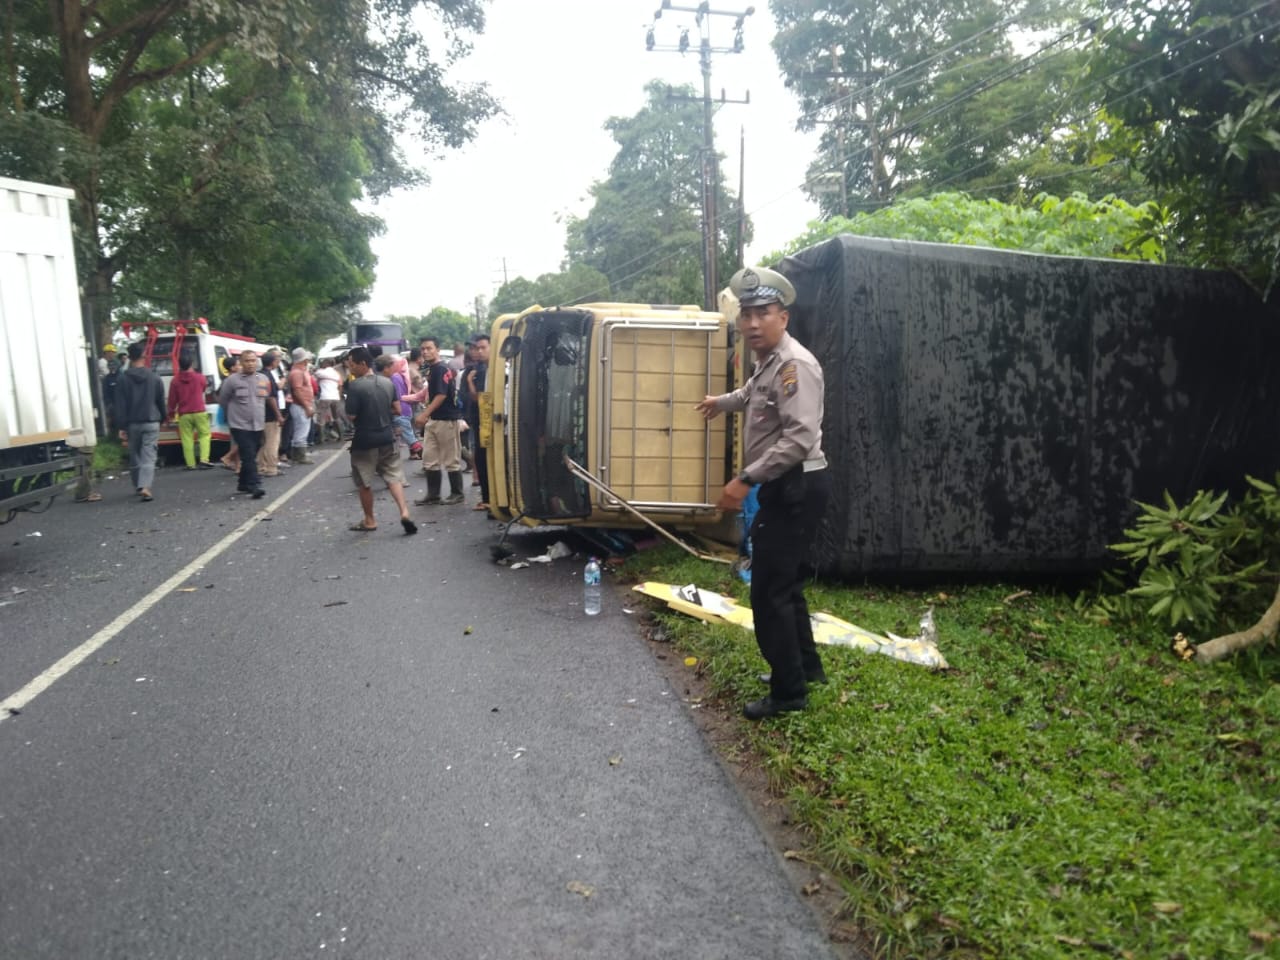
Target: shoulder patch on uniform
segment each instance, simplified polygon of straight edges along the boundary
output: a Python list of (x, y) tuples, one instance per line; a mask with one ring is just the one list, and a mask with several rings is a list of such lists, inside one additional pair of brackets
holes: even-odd
[(779, 376), (782, 386), (782, 392), (784, 396), (790, 397), (794, 395), (798, 388), (798, 380), (796, 364), (794, 360), (788, 360), (779, 368)]

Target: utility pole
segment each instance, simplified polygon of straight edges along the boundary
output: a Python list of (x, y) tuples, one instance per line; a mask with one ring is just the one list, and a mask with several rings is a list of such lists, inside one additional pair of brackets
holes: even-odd
[[(718, 226), (716, 206), (717, 164), (712, 124), (711, 59), (713, 53), (741, 53), (744, 47), (743, 32), (745, 19), (754, 13), (754, 6), (742, 11), (712, 10), (708, 0), (693, 6), (676, 6), (669, 0), (662, 0), (662, 5), (654, 14), (655, 23), (648, 28), (645, 47), (650, 51), (687, 53), (690, 45), (688, 28), (683, 28), (677, 45), (658, 45), (655, 36), (656, 23), (664, 11), (693, 13), (700, 32), (700, 64), (703, 81), (704, 139), (702, 170), (704, 308), (711, 311), (717, 310), (718, 280)], [(712, 47), (710, 26), (713, 15), (735, 17), (735, 39), (732, 47)], [(749, 103), (749, 94), (744, 100), (727, 100), (722, 90), (720, 103)]]

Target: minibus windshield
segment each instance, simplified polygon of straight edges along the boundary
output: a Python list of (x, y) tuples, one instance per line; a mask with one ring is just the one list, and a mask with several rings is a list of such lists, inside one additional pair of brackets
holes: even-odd
[(583, 311), (558, 311), (538, 314), (526, 318), (518, 361), (513, 363), (514, 389), (516, 404), (515, 465), (523, 496), (525, 515), (541, 519), (580, 517), (590, 514), (589, 489), (570, 474), (564, 464), (565, 455), (584, 465), (587, 461), (587, 415), (591, 314)]

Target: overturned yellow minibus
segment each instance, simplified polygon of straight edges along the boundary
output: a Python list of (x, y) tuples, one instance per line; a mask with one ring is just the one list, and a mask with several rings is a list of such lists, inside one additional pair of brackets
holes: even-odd
[(576, 524), (603, 527), (639, 526), (643, 523), (628, 506), (664, 526), (709, 529), (723, 520), (715, 503), (732, 472), (736, 451), (733, 416), (706, 422), (694, 407), (704, 396), (729, 391), (742, 366), (734, 357), (729, 319), (722, 313), (685, 306), (598, 303), (546, 309), (539, 306), (497, 318), (492, 327), (489, 373), (481, 404), (480, 441), (488, 453), (490, 512), (497, 518), (530, 524)]

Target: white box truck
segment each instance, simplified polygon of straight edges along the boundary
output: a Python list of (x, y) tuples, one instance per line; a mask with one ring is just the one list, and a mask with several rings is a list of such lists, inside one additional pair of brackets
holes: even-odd
[(83, 482), (89, 453), (96, 442), (94, 422), (93, 352), (84, 335), (70, 220), (71, 189), (0, 178), (0, 370), (0, 524), (13, 519), (18, 512), (46, 505), (52, 497)]

